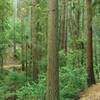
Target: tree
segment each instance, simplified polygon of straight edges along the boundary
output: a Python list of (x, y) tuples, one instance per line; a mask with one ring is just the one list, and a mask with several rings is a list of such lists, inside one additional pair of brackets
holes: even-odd
[(16, 59), (16, 24), (17, 12), (17, 0), (13, 0), (13, 11), (14, 9), (13, 18), (13, 40), (14, 48), (13, 46), (14, 50), (14, 56)]
[(79, 48), (78, 41), (80, 34), (79, 30), (80, 32), (80, 1), (78, 0), (76, 1), (75, 2), (74, 0), (72, 9), (73, 11), (73, 17), (74, 23), (74, 27), (73, 31), (74, 29), (73, 36), (73, 46), (74, 50), (78, 50)]
[(48, 60), (47, 75), (47, 96), (46, 100), (59, 100), (59, 74), (58, 59), (58, 0), (49, 0), (48, 6), (49, 6), (48, 22)]
[(31, 18), (32, 22), (31, 24), (32, 30), (32, 56), (33, 70), (33, 80), (37, 82), (38, 78), (38, 56), (37, 43), (37, 33), (36, 26), (37, 28), (36, 19), (36, 12), (37, 0), (32, 0), (32, 14)]
[(25, 71), (25, 48), (24, 44), (25, 46), (24, 39), (24, 18), (21, 14), (20, 20), (21, 18), (21, 59), (22, 67), (22, 71)]
[(86, 11), (87, 17), (86, 22), (86, 26), (87, 40), (87, 64), (88, 78), (88, 85), (91, 86), (93, 84), (95, 84), (95, 79), (93, 67), (93, 48), (92, 44), (93, 46), (92, 33), (93, 33), (92, 28), (92, 0), (86, 0)]
[(61, 34), (62, 38), (61, 41), (62, 39), (61, 44), (62, 50), (63, 48), (66, 52), (67, 50), (67, 24), (66, 26), (67, 22), (66, 24), (67, 20), (66, 22), (67, 17), (67, 13), (66, 8), (67, 10), (66, 4), (66, 0), (63, 0), (62, 2), (63, 10), (62, 8), (63, 12), (61, 18)]
[(22, 71), (25, 71), (25, 43), (24, 39), (25, 35), (24, 37), (25, 32), (25, 28), (23, 27), (25, 27), (24, 23), (24, 19), (26, 14), (26, 10), (25, 7), (21, 7), (23, 6), (21, 1), (18, 2), (19, 11), (20, 12), (18, 12), (20, 16), (19, 15), (20, 21), (20, 30), (21, 34), (20, 32), (21, 36), (20, 34), (21, 38), (21, 61), (22, 67)]

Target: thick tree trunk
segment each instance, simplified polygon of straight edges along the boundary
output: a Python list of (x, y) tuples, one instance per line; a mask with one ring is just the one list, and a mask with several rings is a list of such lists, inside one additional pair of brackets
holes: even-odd
[(47, 75), (47, 96), (46, 100), (59, 100), (59, 73), (58, 58), (58, 0), (49, 0), (49, 7), (48, 22), (48, 60)]
[(86, 12), (87, 16), (86, 23), (87, 27), (86, 25), (87, 40), (87, 64), (88, 78), (88, 84), (89, 86), (93, 84), (95, 84), (95, 80), (93, 68), (93, 46), (91, 45), (93, 45), (92, 41), (93, 43), (92, 36), (92, 31), (93, 33), (92, 28), (92, 0), (86, 0)]

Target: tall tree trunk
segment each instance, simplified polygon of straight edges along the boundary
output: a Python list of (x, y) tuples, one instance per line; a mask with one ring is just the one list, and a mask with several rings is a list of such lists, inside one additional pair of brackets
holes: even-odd
[(26, 80), (27, 82), (28, 72), (28, 41), (26, 39), (25, 47), (26, 51), (25, 49), (26, 53), (25, 58), (25, 63), (26, 67), (25, 65), (26, 69)]
[(33, 65), (32, 61), (33, 63), (32, 58), (32, 7), (30, 7), (29, 10), (29, 18), (30, 22), (29, 20), (30, 26), (30, 42), (31, 40), (30, 49), (30, 59), (29, 63), (30, 69), (30, 76), (32, 76), (31, 70)]
[(49, 0), (49, 7), (48, 22), (48, 60), (47, 75), (47, 96), (46, 100), (59, 100), (59, 73), (58, 58), (58, 0)]
[(14, 11), (13, 20), (13, 26), (14, 24), (13, 29), (13, 38), (14, 50), (14, 58), (16, 58), (16, 22), (17, 10), (17, 0), (13, 0), (13, 7)]
[(38, 57), (37, 46), (36, 48), (37, 44), (37, 37), (36, 39), (37, 35), (37, 32), (36, 27), (37, 29), (36, 16), (36, 9), (37, 1), (36, 0), (32, 0), (32, 24), (31, 22), (32, 28), (32, 54), (33, 68), (33, 80), (37, 82), (38, 78)]
[(24, 48), (25, 50), (24, 46), (25, 48), (24, 43), (24, 29), (23, 31), (24, 27), (24, 21), (21, 15), (21, 30), (19, 31), (23, 32), (21, 34), (21, 59), (22, 67), (22, 71), (26, 70), (25, 69), (25, 59), (24, 61), (25, 57), (24, 59), (25, 55), (25, 51)]
[(93, 67), (93, 46), (92, 33), (93, 33), (92, 28), (92, 0), (86, 0), (86, 12), (87, 16), (86, 23), (87, 27), (86, 25), (87, 40), (87, 64), (88, 78), (88, 85), (91, 86), (91, 85), (96, 83), (95, 80), (94, 72)]
[[(4, 60), (3, 53), (1, 53), (0, 60), (1, 73), (3, 73)], [(2, 26), (0, 31), (3, 32), (5, 31), (4, 26), (4, 22), (3, 17), (1, 21), (2, 21), (1, 25), (2, 23), (1, 27)]]
[(63, 48), (66, 52), (67, 50), (67, 12), (68, 14), (66, 5), (67, 1), (65, 0), (63, 0), (62, 3), (63, 10), (62, 8), (63, 11), (61, 12), (63, 12), (61, 18), (61, 28), (62, 42), (62, 50)]
[(78, 40), (80, 33), (80, 4), (79, 0), (77, 0), (77, 5), (76, 3), (75, 8), (76, 12), (74, 14), (75, 18), (74, 16), (74, 22), (75, 26), (74, 30), (75, 30), (73, 33), (73, 46), (74, 50), (78, 50), (79, 49)]
[[(83, 5), (82, 3), (83, 8), (82, 6), (81, 17), (80, 15), (81, 19), (81, 24), (82, 28), (81, 35), (82, 39), (84, 36), (84, 14), (85, 16), (84, 11), (85, 0), (82, 0)], [(84, 63), (84, 55), (85, 51), (84, 53), (85, 50), (84, 43), (83, 39), (80, 43), (81, 53), (82, 51), (81, 58), (81, 63), (82, 67)]]
[(73, 24), (74, 22), (73, 30), (74, 30), (72, 34), (73, 34), (73, 50), (75, 54), (76, 52), (76, 56), (74, 60), (74, 65), (75, 63), (78, 68), (80, 65), (80, 58), (78, 54), (79, 50), (80, 50), (79, 45), (79, 41), (78, 41), (80, 34), (80, 4), (79, 0), (77, 0), (77, 1), (76, 5), (74, 2), (73, 5), (74, 7), (75, 5), (75, 13), (73, 10)]

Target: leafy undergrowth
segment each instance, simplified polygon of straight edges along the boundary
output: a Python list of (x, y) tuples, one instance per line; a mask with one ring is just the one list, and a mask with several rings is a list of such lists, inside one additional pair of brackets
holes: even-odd
[(33, 100), (34, 96), (37, 98), (44, 98), (46, 88), (45, 90), (45, 82), (46, 84), (44, 76), (46, 75), (41, 75), (39, 78), (39, 83), (37, 84), (31, 81), (30, 83), (30, 80), (33, 80), (29, 77), (28, 76), (26, 81), (26, 78), (25, 73), (21, 72), (15, 70), (7, 71), (4, 70), (2, 74), (0, 74), (0, 100), (15, 100), (15, 99), (12, 98), (16, 98), (16, 100), (28, 100)]
[(81, 96), (80, 100), (100, 100), (100, 83), (97, 83), (99, 84), (93, 85), (89, 88), (85, 90), (85, 91), (81, 93), (80, 98)]

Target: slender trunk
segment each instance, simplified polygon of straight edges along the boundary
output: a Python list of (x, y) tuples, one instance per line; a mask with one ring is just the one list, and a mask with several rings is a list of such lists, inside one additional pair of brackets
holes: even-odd
[(74, 50), (78, 50), (79, 49), (78, 40), (80, 33), (80, 4), (79, 0), (77, 0), (77, 4), (78, 8), (74, 9), (76, 10), (76, 13), (73, 15), (75, 15), (74, 20), (75, 28), (74, 29), (75, 31), (73, 33), (73, 46)]
[[(3, 53), (1, 53), (1, 71), (3, 73), (3, 63), (4, 63), (4, 57), (3, 57)], [(1, 32), (4, 32), (4, 21), (2, 20), (2, 27), (1, 27)], [(3, 18), (2, 18), (3, 19)]]
[[(85, 0), (82, 1), (83, 4), (81, 17), (81, 22), (82, 28), (81, 35), (82, 39), (84, 36), (84, 9), (85, 1), (84, 3)], [(84, 53), (85, 49), (84, 45), (85, 45), (83, 40), (82, 40), (80, 44), (80, 47), (82, 51), (80, 52), (82, 52), (81, 57), (81, 64), (83, 67), (84, 63), (84, 57), (85, 59), (84, 55), (85, 51)]]
[(62, 42), (61, 40), (62, 44), (61, 42), (62, 47), (60, 48), (65, 49), (67, 49), (65, 47), (65, 43), (64, 42), (66, 41), (64, 41), (66, 37), (65, 36), (66, 32), (65, 34), (65, 14), (66, 16), (65, 12), (66, 14), (65, 10), (66, 12), (66, 7), (65, 0), (63, 0), (62, 3), (63, 7), (62, 5), (63, 8), (62, 11), (63, 9), (62, 13), (63, 11), (61, 18), (61, 30), (62, 40), (61, 38)]
[(26, 64), (25, 62), (26, 68), (26, 80), (27, 82), (28, 70), (28, 43), (26, 39), (26, 59), (25, 60)]
[(80, 51), (79, 45), (79, 41), (78, 41), (80, 34), (80, 4), (79, 0), (77, 0), (77, 4), (73, 4), (75, 5), (75, 12), (73, 12), (73, 20), (74, 26), (73, 27), (74, 29), (72, 30), (74, 30), (72, 34), (73, 34), (73, 50), (76, 55), (75, 59), (74, 60), (74, 65), (75, 63), (78, 68), (80, 65), (80, 56), (78, 55), (79, 49)]
[(38, 59), (37, 56), (38, 58), (37, 46), (36, 48), (37, 44), (37, 32), (36, 27), (37, 29), (36, 16), (36, 8), (37, 2), (38, 1), (34, 0), (32, 2), (32, 24), (31, 22), (32, 28), (32, 55), (33, 69), (33, 80), (37, 82), (38, 80), (38, 75), (39, 71), (38, 66)]
[(69, 1), (66, 0), (65, 5), (66, 3), (66, 7), (65, 14), (66, 14), (65, 17), (65, 33), (64, 38), (65, 36), (64, 41), (64, 47), (67, 55), (67, 51), (68, 47), (66, 46), (68, 46), (67, 42), (68, 36), (68, 3), (67, 2)]
[(13, 7), (14, 11), (13, 20), (13, 26), (14, 24), (13, 29), (13, 38), (14, 50), (14, 58), (16, 58), (16, 21), (17, 11), (17, 0), (16, 1), (14, 0), (13, 1)]
[(24, 59), (26, 58), (24, 58), (25, 56), (24, 52), (25, 54), (24, 47), (24, 29), (23, 31), (24, 25), (23, 26), (24, 22), (22, 16), (21, 17), (21, 33), (22, 31), (21, 36), (21, 59), (22, 67), (22, 71), (26, 70), (25, 69), (25, 63)]
[(30, 42), (31, 40), (30, 49), (30, 62), (29, 60), (30, 64), (29, 62), (30, 70), (30, 76), (31, 74), (32, 76), (31, 71), (33, 65), (32, 56), (32, 7), (30, 7), (29, 12), (30, 25)]

